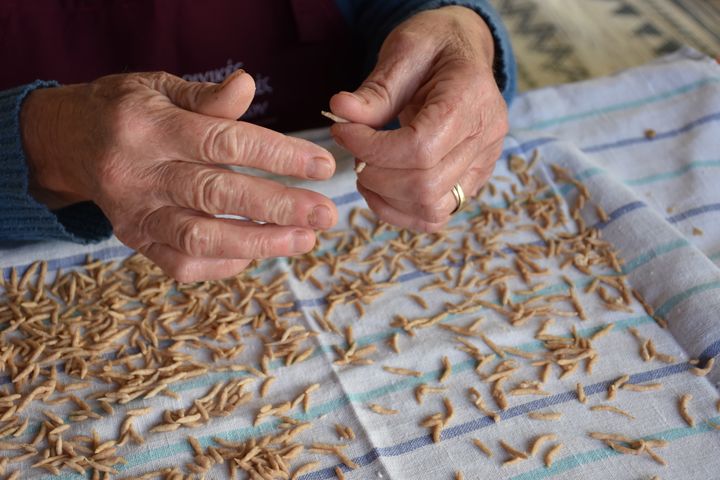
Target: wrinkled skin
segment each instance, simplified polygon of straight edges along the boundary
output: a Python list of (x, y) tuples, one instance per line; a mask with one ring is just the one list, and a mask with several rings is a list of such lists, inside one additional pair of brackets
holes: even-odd
[[(249, 108), (255, 90), (251, 76), (238, 71), (219, 85), (189, 82), (165, 73), (114, 74), (89, 83), (35, 91), (26, 99), (21, 114), (23, 144), (30, 169), (32, 194), (52, 208), (90, 199), (101, 208), (112, 224), (117, 238), (156, 262), (166, 273), (182, 282), (225, 278), (239, 273), (254, 259), (302, 254), (314, 248), (316, 231), (333, 227), (339, 214), (331, 201), (320, 194), (229, 170), (226, 165), (251, 167), (301, 179), (326, 180), (333, 176), (336, 164), (330, 153), (317, 145), (236, 120)], [(507, 129), (507, 109), (492, 76), (493, 40), (485, 23), (474, 11), (461, 7), (445, 7), (415, 15), (396, 28), (384, 42), (376, 68), (355, 93), (341, 92), (330, 99), (333, 112), (355, 123), (333, 126), (333, 138), (369, 166), (359, 175), (358, 188), (379, 217), (392, 224), (420, 231), (441, 230), (456, 205), (449, 190), (459, 181), (467, 195), (474, 195), (491, 174)], [(403, 127), (391, 132), (376, 130), (398, 116)], [(218, 214), (238, 215), (262, 223), (216, 218)]]
[[(55, 206), (90, 199), (100, 207), (112, 223), (117, 238), (156, 262), (165, 272), (182, 282), (229, 277), (244, 269), (253, 259), (301, 254), (310, 251), (315, 243), (315, 229), (327, 229), (337, 222), (337, 209), (329, 199), (312, 191), (287, 187), (272, 181), (230, 171), (225, 165), (252, 167), (283, 175), (320, 180), (332, 177), (336, 165), (331, 154), (319, 146), (234, 119), (244, 114), (254, 96), (254, 82), (248, 74), (238, 71), (220, 85), (188, 82), (165, 73), (145, 73), (107, 76), (88, 84), (34, 91), (23, 108), (23, 137), (37, 191), (53, 193), (49, 202)], [(238, 215), (268, 224), (214, 218), (216, 214)]]
[[(331, 99), (331, 111), (352, 123), (334, 125), (331, 130), (335, 140), (368, 166), (358, 175), (358, 189), (378, 216), (388, 223), (417, 231), (434, 232), (444, 228), (457, 204), (450, 190), (459, 182), (467, 196), (474, 196), (490, 176), (502, 149), (502, 142), (508, 130), (507, 107), (496, 84), (492, 70), (494, 44), (489, 28), (477, 13), (464, 7), (445, 7), (418, 14), (396, 28), (387, 38), (380, 52), (376, 68), (355, 92), (341, 92)], [(390, 131), (377, 130), (395, 118), (399, 118), (402, 128)]]

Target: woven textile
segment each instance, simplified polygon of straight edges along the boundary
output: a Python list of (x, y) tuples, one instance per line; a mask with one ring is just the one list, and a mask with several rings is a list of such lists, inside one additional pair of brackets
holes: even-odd
[(518, 63), (518, 81), (521, 89), (525, 90), (553, 84), (572, 82), (614, 73), (622, 69), (643, 64), (655, 58), (677, 50), (683, 45), (689, 45), (711, 56), (720, 56), (720, 1), (716, 0), (492, 0), (493, 5), (498, 9), (509, 30)]
[[(399, 355), (387, 348), (386, 340), (397, 331), (388, 325), (398, 312), (412, 319), (428, 313), (407, 297), (435, 279), (433, 275), (407, 270), (383, 297), (368, 307), (361, 321), (352, 306), (337, 308), (332, 318), (339, 326), (353, 324), (358, 343), (378, 345), (374, 365), (346, 369), (331, 363), (337, 357), (329, 345), (339, 343), (339, 337), (321, 331), (318, 353), (300, 365), (271, 367), (278, 379), (266, 399), (256, 399), (229, 417), (214, 420), (203, 428), (148, 435), (144, 446), (127, 445), (120, 450), (129, 463), (119, 468), (124, 476), (136, 476), (155, 468), (181, 465), (193, 460), (184, 436), (191, 433), (208, 445), (214, 435), (234, 441), (269, 432), (271, 422), (253, 426), (253, 416), (265, 401), (276, 403), (293, 398), (305, 384), (321, 383), (308, 412), (292, 412), (296, 418), (314, 421), (315, 428), (300, 440), (338, 443), (334, 423), (350, 425), (358, 435), (346, 450), (360, 468), (346, 472), (347, 478), (422, 479), (450, 479), (458, 469), (468, 478), (648, 479), (652, 477), (694, 479), (716, 478), (720, 467), (720, 432), (707, 422), (720, 422), (715, 405), (719, 395), (712, 382), (720, 381), (720, 367), (704, 378), (689, 374), (689, 359), (706, 360), (720, 354), (720, 188), (720, 65), (692, 49), (683, 51), (613, 77), (534, 91), (520, 96), (511, 110), (513, 128), (494, 176), (499, 189), (510, 175), (505, 157), (512, 153), (529, 159), (536, 148), (540, 155), (534, 171), (570, 204), (578, 192), (566, 183), (556, 183), (549, 165), (560, 164), (587, 186), (593, 200), (607, 212), (607, 220), (599, 217), (593, 204), (582, 210), (585, 224), (597, 226), (624, 258), (623, 273), (659, 315), (668, 320), (669, 328), (663, 331), (637, 303), (631, 312), (612, 312), (583, 294), (588, 320), (558, 319), (551, 332), (564, 335), (573, 324), (584, 337), (613, 322), (614, 330), (594, 343), (602, 354), (592, 375), (581, 373), (546, 383), (547, 396), (512, 396), (499, 424), (479, 412), (468, 399), (467, 387), (480, 389), (491, 404), (488, 387), (474, 371), (475, 361), (457, 349), (454, 334), (438, 329), (419, 332), (415, 338), (401, 335)], [(93, 246), (47, 243), (0, 250), (0, 267), (17, 266), (21, 271), (35, 259), (47, 259), (51, 270), (81, 265), (88, 253), (99, 259), (121, 258), (131, 253), (114, 240)], [(442, 322), (460, 327), (483, 315), (482, 331), (499, 344), (533, 353), (541, 348), (533, 337), (537, 322), (513, 329), (494, 310), (447, 316)], [(172, 386), (181, 400), (160, 397), (119, 406), (116, 410), (151, 405), (155, 413), (138, 419), (136, 426), (142, 433), (158, 422), (161, 409), (186, 407), (218, 381), (233, 376), (229, 373), (213, 373)], [(669, 441), (669, 445), (657, 451), (669, 462), (664, 468), (645, 456), (621, 455), (586, 435), (590, 431), (610, 432)], [(504, 468), (500, 439), (525, 451), (534, 436), (553, 432), (564, 445), (551, 469), (536, 457)], [(361, 205), (349, 159), (336, 149), (341, 169), (334, 180), (321, 185), (302, 185), (320, 190), (335, 199), (345, 223), (351, 209)], [(625, 372), (634, 384), (663, 383), (662, 390), (644, 393), (621, 390), (613, 404), (633, 414), (634, 420), (608, 412), (590, 412), (588, 406), (606, 403), (607, 386)], [(322, 309), (323, 293), (307, 283), (290, 280), (290, 287), (305, 324), (320, 331), (311, 314)], [(456, 413), (436, 444), (419, 424), (422, 418), (444, 410), (442, 396), (452, 399)], [(436, 384), (446, 354), (454, 368), (442, 394), (428, 395), (422, 405), (416, 404), (412, 391), (421, 383)], [(676, 357), (671, 363), (641, 361), (631, 327), (655, 342), (657, 350)], [(115, 437), (122, 416), (73, 425), (73, 435), (97, 429), (103, 439)], [(321, 465), (301, 478), (308, 480), (334, 478), (335, 457), (316, 455)], [(458, 301), (450, 294), (437, 288), (423, 293), (433, 314), (443, 311), (445, 301)], [(684, 393), (692, 394), (691, 412), (698, 424), (690, 428), (678, 414), (677, 399)], [(547, 285), (537, 294), (550, 295), (565, 291), (558, 271), (541, 280)], [(420, 370), (420, 378), (396, 376), (382, 371), (381, 364)], [(526, 414), (535, 411), (561, 411), (561, 420), (549, 422), (531, 420)], [(368, 409), (371, 402), (399, 410), (397, 415), (381, 416)], [(489, 459), (472, 444), (471, 438), (481, 438), (496, 454)], [(462, 228), (477, 212), (467, 210), (456, 216), (451, 225)], [(329, 147), (331, 143), (325, 131), (306, 132), (305, 136)], [(268, 263), (269, 275), (290, 270), (285, 260)], [(576, 382), (584, 382), (589, 404), (579, 403), (575, 393)], [(523, 362), (520, 378), (537, 379), (538, 369)], [(226, 478), (226, 470), (216, 467), (205, 478)], [(250, 347), (240, 360), (251, 363), (258, 354)], [(327, 285), (334, 279), (326, 272), (318, 272), (318, 279)], [(369, 248), (380, 247), (389, 237), (375, 238)], [(39, 478), (38, 470), (29, 470), (26, 478)], [(501, 205), (501, 196), (483, 199)], [(477, 338), (470, 341), (487, 350)]]

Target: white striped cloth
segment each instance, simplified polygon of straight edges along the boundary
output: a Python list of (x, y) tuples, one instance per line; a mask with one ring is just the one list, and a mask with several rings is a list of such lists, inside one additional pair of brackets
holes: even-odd
[[(537, 170), (552, 185), (548, 164), (558, 162), (586, 184), (593, 198), (610, 214), (608, 222), (600, 222), (591, 207), (584, 211), (586, 223), (599, 225), (604, 237), (620, 250), (630, 284), (641, 292), (657, 312), (669, 321), (670, 328), (662, 331), (641, 308), (632, 313), (608, 312), (595, 301), (586, 305), (590, 319), (579, 326), (581, 334), (589, 334), (605, 324), (615, 323), (612, 333), (596, 342), (603, 355), (593, 375), (550, 382), (548, 397), (513, 397), (499, 424), (480, 414), (466, 399), (469, 385), (488, 391), (473, 370), (474, 361), (455, 349), (451, 334), (421, 333), (415, 340), (401, 339), (402, 354), (393, 355), (383, 343), (395, 330), (387, 325), (395, 313), (401, 312), (412, 318), (423, 313), (405, 297), (427, 283), (428, 277), (419, 272), (403, 274), (392, 294), (383, 296), (353, 328), (360, 343), (377, 343), (379, 352), (375, 366), (343, 370), (331, 364), (333, 357), (329, 348), (298, 366), (277, 368), (278, 379), (268, 400), (275, 402), (292, 398), (303, 385), (320, 381), (324, 387), (313, 395), (313, 408), (297, 418), (315, 420), (315, 429), (302, 440), (337, 442), (334, 423), (349, 424), (359, 435), (346, 451), (361, 467), (347, 474), (349, 479), (451, 479), (455, 470), (463, 470), (466, 478), (559, 479), (649, 479), (656, 474), (663, 478), (716, 479), (720, 470), (720, 432), (705, 421), (720, 421), (716, 409), (718, 368), (704, 379), (690, 375), (688, 359), (716, 357), (720, 351), (720, 141), (720, 65), (694, 51), (685, 50), (653, 63), (607, 78), (539, 90), (519, 96), (511, 110), (512, 129), (504, 152), (528, 156), (536, 147), (542, 155)], [(0, 267), (24, 267), (38, 258), (49, 260), (51, 268), (79, 266), (87, 253), (102, 259), (124, 257), (130, 252), (113, 239), (91, 247), (54, 243), (0, 249)], [(183, 431), (152, 435), (145, 446), (124, 446), (124, 475), (138, 475), (150, 469), (193, 461)], [(418, 424), (421, 418), (443, 410), (440, 394), (429, 396), (422, 406), (414, 403), (413, 388), (421, 382), (436, 383), (442, 355), (448, 355), (454, 368), (445, 393), (455, 403), (456, 415), (436, 445)], [(663, 382), (663, 390), (651, 393), (620, 392), (616, 405), (634, 414), (635, 421), (610, 413), (592, 412), (575, 398), (575, 381), (583, 381), (591, 404), (604, 403), (606, 387), (622, 373), (631, 373), (631, 383)], [(620, 455), (585, 435), (589, 431), (616, 432), (635, 437), (663, 438), (671, 444), (658, 451), (670, 464), (663, 468), (646, 457)], [(553, 432), (565, 444), (552, 468), (545, 468), (537, 457), (508, 467), (499, 466), (504, 456), (497, 443), (501, 438), (523, 451), (535, 435)], [(258, 399), (247, 408), (192, 433), (206, 443), (215, 435), (234, 440), (268, 432), (269, 424), (252, 427), (252, 416), (261, 403)], [(318, 186), (298, 183), (333, 197), (343, 217), (362, 201), (355, 191), (351, 161), (344, 161), (335, 180)], [(498, 343), (534, 351), (533, 328), (508, 329), (504, 320), (485, 310), (484, 331)], [(676, 356), (674, 364), (639, 362), (636, 341), (625, 331), (632, 326), (655, 341), (658, 350)], [(292, 280), (290, 286), (311, 327), (310, 313), (322, 302), (319, 292)], [(227, 374), (212, 374), (174, 387), (189, 402)], [(693, 394), (692, 413), (699, 420), (696, 427), (687, 426), (677, 412), (677, 398), (685, 392)], [(302, 477), (307, 480), (334, 478), (335, 460), (321, 456), (322, 467)], [(421, 378), (399, 377), (382, 372), (383, 363), (423, 371)], [(530, 421), (525, 413), (538, 410), (562, 411), (560, 422)], [(91, 426), (112, 439), (117, 429), (116, 421), (97, 421)], [(436, 290), (426, 296), (434, 312), (440, 310), (448, 295)], [(373, 402), (402, 411), (390, 417), (375, 414), (366, 407)], [(353, 307), (338, 309), (333, 318), (340, 325), (353, 321)], [(470, 442), (480, 437), (496, 454), (489, 460)], [(156, 407), (179, 408), (179, 402), (160, 397), (147, 404)], [(325, 130), (304, 134), (327, 147), (331, 143)], [(445, 321), (463, 324), (477, 315), (459, 315)], [(157, 415), (137, 424), (142, 432), (157, 421)], [(572, 200), (574, 191), (559, 184), (556, 191)], [(499, 161), (496, 175), (508, 175), (506, 160)], [(537, 369), (523, 367), (524, 378), (537, 378)], [(226, 470), (214, 469), (206, 478), (225, 478)], [(321, 343), (336, 343), (338, 338), (320, 334)], [(546, 291), (561, 291), (559, 278)], [(287, 269), (286, 262), (276, 262), (272, 269)], [(645, 138), (648, 128), (656, 132), (654, 139)], [(459, 215), (454, 222), (460, 225), (467, 216)]]

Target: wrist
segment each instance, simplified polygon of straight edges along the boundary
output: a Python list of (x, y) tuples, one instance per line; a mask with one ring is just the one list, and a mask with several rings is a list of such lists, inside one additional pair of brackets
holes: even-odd
[(437, 9), (449, 14), (453, 19), (455, 29), (461, 28), (475, 46), (479, 47), (480, 51), (488, 61), (491, 68), (494, 62), (495, 50), (495, 40), (489, 25), (481, 15), (470, 7), (459, 5), (450, 5)]
[(75, 185), (74, 175), (68, 175), (64, 168), (71, 161), (68, 155), (62, 155), (62, 142), (66, 136), (61, 133), (62, 127), (67, 122), (65, 105), (69, 90), (75, 87), (60, 87), (56, 88), (40, 88), (30, 93), (23, 103), (20, 113), (20, 130), (25, 158), (28, 169), (30, 194), (37, 200), (53, 209), (86, 200)]

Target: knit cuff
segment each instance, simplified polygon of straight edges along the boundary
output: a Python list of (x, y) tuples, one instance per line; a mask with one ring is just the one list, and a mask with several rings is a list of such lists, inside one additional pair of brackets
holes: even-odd
[(89, 202), (74, 205), (55, 211), (36, 201), (28, 192), (29, 172), (22, 144), (20, 121), (20, 113), (23, 101), (35, 89), (58, 87), (58, 82), (36, 80), (35, 82), (9, 90), (0, 91), (0, 241), (27, 241), (57, 239), (83, 243), (88, 243), (102, 240), (112, 235), (112, 228), (108, 220), (97, 206)]

